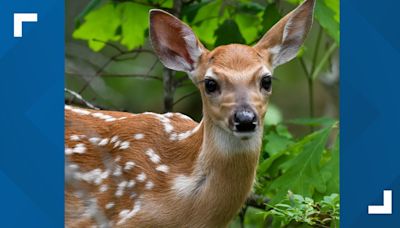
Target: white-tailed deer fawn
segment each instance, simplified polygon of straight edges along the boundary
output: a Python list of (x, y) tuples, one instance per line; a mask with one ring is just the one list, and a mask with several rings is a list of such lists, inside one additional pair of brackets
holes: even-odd
[(263, 121), (271, 91), (271, 82), (273, 69), (295, 57), (311, 26), (313, 17), (314, 0), (307, 0), (279, 22), (254, 46), (235, 44), (218, 47), (212, 51), (207, 50), (199, 41), (189, 27), (173, 16), (161, 10), (150, 10), (150, 37), (155, 51), (164, 65), (173, 70), (186, 72), (200, 91), (203, 105), (203, 118), (200, 124), (181, 114), (175, 113), (158, 114), (152, 113), (134, 114), (119, 112), (92, 110), (66, 106), (65, 133), (65, 146), (67, 181), (65, 193), (66, 207), (66, 226), (71, 227), (86, 227), (92, 225), (127, 227), (225, 227), (237, 213), (249, 194), (253, 184), (262, 141)]

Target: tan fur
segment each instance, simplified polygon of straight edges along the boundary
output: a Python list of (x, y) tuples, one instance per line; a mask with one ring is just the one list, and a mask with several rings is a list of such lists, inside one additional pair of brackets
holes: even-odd
[[(65, 190), (65, 222), (68, 227), (86, 227), (99, 224), (99, 220), (109, 222), (108, 226), (123, 227), (226, 227), (238, 212), (251, 190), (254, 179), (262, 139), (263, 121), (271, 91), (260, 87), (262, 76), (272, 75), (274, 54), (287, 61), (293, 56), (285, 56), (285, 52), (271, 54), (269, 48), (281, 44), (296, 48), (305, 37), (296, 40), (296, 35), (309, 29), (314, 0), (307, 1), (283, 19), (254, 47), (237, 44), (221, 46), (212, 51), (206, 50), (194, 35), (189, 27), (167, 13), (157, 10), (151, 12), (150, 36), (155, 50), (164, 64), (172, 69), (186, 71), (200, 91), (203, 104), (203, 120), (197, 123), (181, 114), (168, 113), (163, 115), (151, 113), (133, 114), (121, 112), (99, 111), (66, 106), (65, 119), (65, 144), (67, 179)], [(235, 135), (230, 121), (236, 109), (244, 105), (251, 108), (257, 115), (257, 127), (251, 135), (245, 137)], [(204, 78), (211, 77), (219, 84), (219, 94), (209, 94), (205, 91)], [(293, 28), (286, 28), (289, 22), (301, 21)], [(286, 40), (282, 40), (282, 32), (290, 37)]]

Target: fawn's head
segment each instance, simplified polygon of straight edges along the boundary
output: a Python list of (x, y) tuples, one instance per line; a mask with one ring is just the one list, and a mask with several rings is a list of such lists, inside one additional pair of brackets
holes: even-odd
[(247, 139), (260, 131), (267, 108), (268, 99), (272, 91), (272, 75), (274, 68), (293, 59), (296, 55), (299, 48), (304, 41), (313, 21), (313, 11), (315, 0), (306, 0), (305, 2), (287, 15), (268, 31), (256, 45), (252, 46), (237, 44), (220, 46), (211, 51), (207, 50), (200, 42), (191, 29), (177, 18), (161, 10), (150, 10), (150, 35), (153, 47), (162, 62), (166, 67), (174, 70), (186, 72), (201, 92), (204, 116), (217, 126), (243, 139)]

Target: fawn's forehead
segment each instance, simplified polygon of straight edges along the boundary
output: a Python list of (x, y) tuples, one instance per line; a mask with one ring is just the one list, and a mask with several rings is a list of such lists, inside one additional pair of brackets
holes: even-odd
[(252, 47), (244, 45), (238, 44), (231, 44), (218, 47), (212, 51), (208, 55), (208, 62), (206, 70), (205, 76), (212, 76), (220, 78), (223, 77), (223, 80), (228, 80), (232, 82), (239, 81), (247, 80), (252, 80), (257, 76), (270, 73), (272, 72), (266, 67), (265, 63), (259, 53)]

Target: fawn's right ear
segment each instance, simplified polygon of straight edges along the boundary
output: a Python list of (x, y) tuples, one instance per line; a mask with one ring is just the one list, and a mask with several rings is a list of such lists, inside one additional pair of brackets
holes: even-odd
[(269, 64), (274, 68), (295, 58), (300, 47), (303, 43), (311, 27), (313, 20), (313, 13), (316, 0), (305, 0), (303, 3), (290, 13), (283, 18), (268, 31), (258, 43), (254, 46)]
[(189, 76), (193, 76), (191, 74), (196, 68), (199, 61), (200, 57), (206, 50), (202, 44), (199, 41), (191, 29), (177, 18), (164, 11), (155, 9), (150, 11), (150, 37), (153, 48), (163, 64), (168, 68), (178, 71), (183, 71), (189, 73)]

